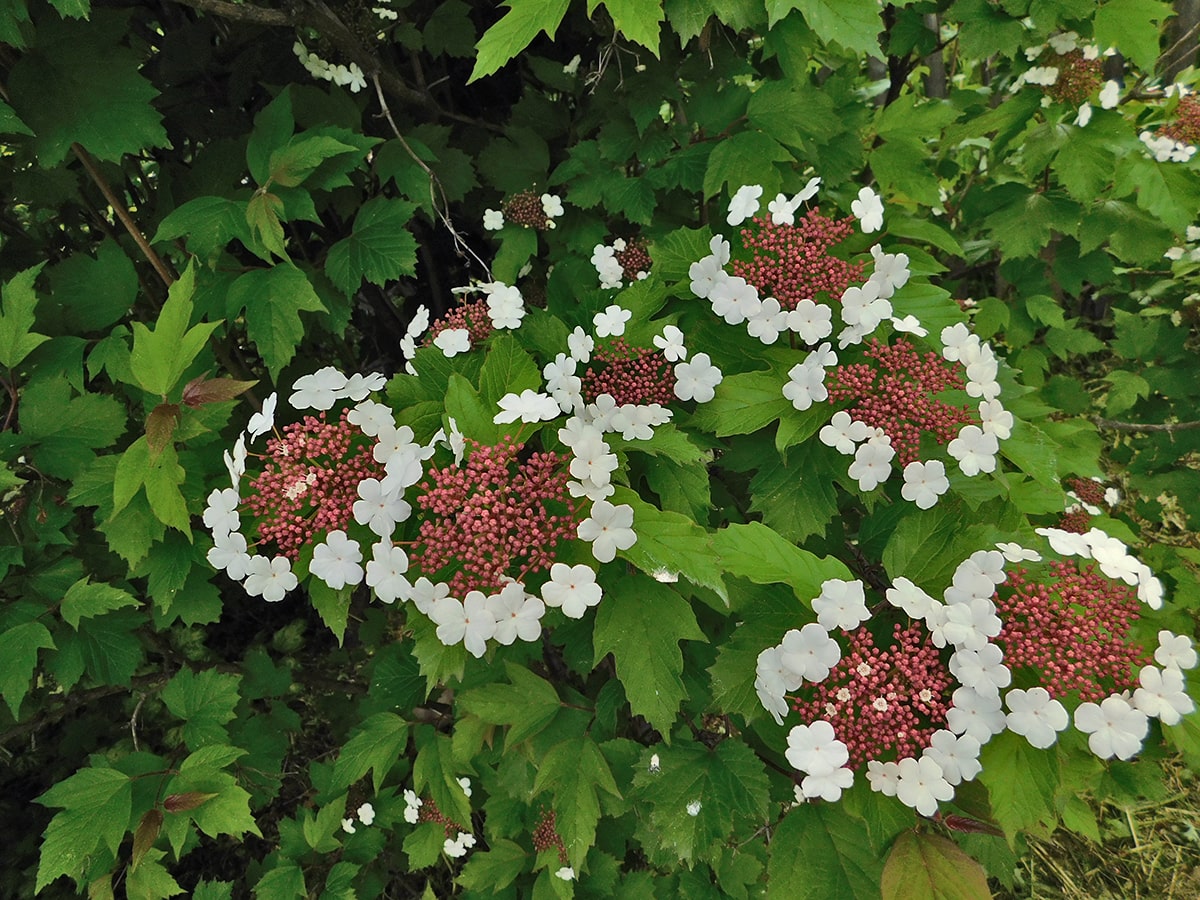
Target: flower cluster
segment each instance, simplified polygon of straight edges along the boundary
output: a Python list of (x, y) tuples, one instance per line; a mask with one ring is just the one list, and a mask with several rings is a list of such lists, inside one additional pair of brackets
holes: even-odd
[[(340, 86), (348, 87), (350, 91), (356, 93), (366, 88), (367, 84), (364, 73), (357, 63), (353, 62), (348, 65), (334, 64), (309, 51), (301, 41), (297, 40), (293, 46), (293, 52), (307, 71), (315, 78), (328, 81)], [(396, 12), (389, 10), (394, 18)]]
[(483, 224), (486, 230), (501, 230), (508, 221), (521, 227), (542, 231), (550, 230), (556, 227), (555, 219), (564, 214), (564, 208), (560, 197), (549, 193), (538, 194), (532, 190), (526, 190), (514, 195), (506, 200), (500, 210), (485, 209)]
[(1155, 132), (1142, 131), (1139, 138), (1153, 157), (1160, 162), (1188, 162), (1195, 154), (1200, 141), (1200, 97), (1193, 95), (1182, 97), (1176, 109), (1174, 120), (1159, 127)]
[(940, 601), (903, 577), (885, 592), (887, 605), (908, 618), (891, 624), (892, 644), (881, 648), (860, 581), (827, 580), (812, 605), (818, 620), (787, 632), (780, 643), (759, 654), (754, 682), (760, 700), (780, 725), (791, 710), (803, 721), (789, 730), (787, 759), (804, 776), (797, 788), (797, 800), (836, 800), (864, 767), (872, 789), (896, 797), (925, 816), (935, 814), (938, 803), (953, 798), (954, 786), (979, 774), (981, 747), (1002, 730), (1012, 730), (1040, 749), (1051, 746), (1072, 721), (1099, 757), (1128, 759), (1140, 749), (1151, 717), (1173, 725), (1194, 708), (1182, 672), (1198, 663), (1190, 639), (1162, 630), (1152, 659), (1127, 636), (1139, 599), (1132, 586), (1155, 578), (1116, 540), (1096, 530), (1083, 537), (1043, 528), (1056, 553), (1090, 558), (1093, 564), (1082, 569), (1072, 560), (1049, 563), (1049, 581), (1034, 578), (1025, 564), (1040, 562), (1041, 554), (1012, 543), (974, 554), (958, 566)]
[[(405, 809), (403, 814), (406, 822), (415, 825), (431, 822), (442, 826), (444, 830), (443, 852), (450, 858), (455, 859), (463, 857), (477, 842), (473, 834), (444, 814), (433, 800), (418, 797), (414, 791), (407, 788), (404, 792)], [(469, 799), (472, 794), (470, 779), (462, 777), (457, 780)]]
[(644, 241), (637, 239), (626, 240), (622, 238), (616, 238), (611, 245), (599, 244), (595, 245), (591, 261), (597, 271), (602, 289), (614, 289), (622, 287), (624, 280), (628, 274), (631, 280), (642, 280), (648, 277), (652, 262)]

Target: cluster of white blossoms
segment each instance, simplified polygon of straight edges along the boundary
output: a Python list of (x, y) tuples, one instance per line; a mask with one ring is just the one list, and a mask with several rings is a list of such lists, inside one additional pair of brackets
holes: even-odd
[(1188, 162), (1197, 152), (1197, 146), (1174, 139), (1167, 135), (1157, 135), (1145, 129), (1139, 135), (1139, 139), (1145, 147), (1150, 156), (1159, 162)]
[[(626, 276), (625, 268), (617, 258), (617, 254), (625, 252), (628, 246), (627, 242), (622, 238), (616, 238), (611, 245), (596, 244), (590, 261), (597, 271), (601, 289), (618, 289), (622, 287)], [(633, 279), (642, 280), (648, 277), (649, 271), (641, 270), (631, 273)]]
[[(545, 227), (551, 229), (556, 227), (555, 219), (562, 216), (565, 210), (560, 196), (544, 192), (540, 197), (541, 208), (546, 220)], [(503, 210), (485, 209), (483, 220), (483, 226), (485, 230), (498, 231), (504, 227), (506, 222)]]
[[(495, 330), (511, 330), (519, 327), (526, 314), (523, 296), (517, 287), (500, 282), (487, 282), (454, 289), (453, 294), (464, 294), (482, 293), (486, 300), (488, 317)], [(405, 371), (412, 376), (418, 374), (411, 363), (417, 349), (417, 340), (430, 326), (430, 316), (428, 308), (420, 304), (400, 342), (400, 348), (406, 358)], [(443, 328), (431, 342), (448, 358), (468, 352), (472, 349), (469, 331), (465, 328)]]
[(1164, 586), (1149, 567), (1131, 555), (1123, 542), (1094, 527), (1083, 535), (1055, 528), (1038, 528), (1037, 533), (1046, 538), (1053, 550), (1060, 555), (1095, 561), (1103, 575), (1136, 588), (1138, 599), (1152, 609), (1162, 609), (1164, 597)]
[(365, 89), (367, 84), (364, 73), (357, 63), (351, 62), (349, 66), (340, 64), (334, 65), (308, 50), (301, 41), (297, 40), (293, 46), (293, 51), (303, 66), (314, 78), (329, 81), (339, 86), (348, 87), (353, 93)]
[[(472, 833), (456, 827), (457, 832), (453, 838), (446, 837), (443, 844), (443, 852), (452, 859), (457, 859), (466, 855), (467, 851), (475, 846), (477, 841)], [(415, 825), (420, 822), (421, 809), (425, 803), (412, 789), (405, 789), (403, 794), (405, 805), (403, 816), (407, 823)], [(472, 797), (472, 788), (470, 779), (464, 776), (456, 779), (468, 798)], [(449, 827), (443, 817), (427, 821)]]
[[(357, 808), (356, 814), (360, 823), (368, 827), (373, 824), (376, 813), (371, 803), (364, 803)], [(355, 823), (355, 816), (353, 815), (341, 820), (341, 826), (343, 831), (348, 834), (355, 834), (357, 830)]]
[[(1158, 666), (1142, 667), (1137, 689), (1078, 705), (1073, 715), (1042, 686), (1015, 688), (1001, 648), (995, 641), (1003, 629), (993, 597), (1007, 577), (1006, 562), (1038, 561), (1042, 556), (1017, 544), (998, 544), (999, 550), (977, 551), (955, 569), (951, 584), (937, 600), (907, 578), (898, 578), (885, 593), (886, 601), (913, 620), (922, 620), (934, 646), (951, 650), (946, 664), (956, 684), (945, 712), (945, 727), (934, 731), (919, 755), (895, 760), (867, 759), (866, 775), (873, 790), (895, 797), (924, 816), (934, 815), (939, 802), (952, 800), (957, 784), (971, 780), (981, 771), (980, 748), (1005, 729), (1021, 736), (1036, 748), (1049, 748), (1071, 723), (1088, 737), (1090, 749), (1101, 758), (1129, 759), (1140, 750), (1149, 718), (1158, 718), (1166, 725), (1176, 724), (1195, 707), (1186, 689), (1183, 671), (1195, 667), (1199, 659), (1189, 637), (1160, 630), (1154, 658)], [(781, 726), (790, 710), (788, 695), (826, 680), (842, 658), (842, 648), (831, 632), (851, 632), (871, 617), (862, 582), (829, 579), (812, 605), (818, 620), (788, 631), (781, 642), (758, 655), (754, 686), (762, 705)], [(848, 745), (837, 737), (839, 709), (826, 703), (827, 717), (790, 728), (786, 758), (804, 777), (796, 789), (797, 803), (817, 799), (836, 801), (854, 782)], [(1139, 567), (1116, 540), (1097, 532), (1088, 537), (1085, 546), (1106, 575), (1116, 578)], [(1083, 542), (1067, 545), (1064, 532), (1042, 530), (1059, 554), (1084, 547)], [(884, 713), (897, 697), (891, 693), (873, 700), (874, 709)], [(863, 679), (874, 674), (865, 661), (855, 670)], [(851, 692), (843, 687), (836, 698), (842, 702), (851, 701)], [(925, 689), (919, 699), (926, 703), (937, 700)]]
[(1200, 261), (1200, 246), (1196, 246), (1200, 241), (1200, 226), (1188, 226), (1185, 233), (1186, 244), (1191, 246), (1172, 246), (1163, 255), (1167, 260), (1176, 261), (1185, 259), (1190, 262)]

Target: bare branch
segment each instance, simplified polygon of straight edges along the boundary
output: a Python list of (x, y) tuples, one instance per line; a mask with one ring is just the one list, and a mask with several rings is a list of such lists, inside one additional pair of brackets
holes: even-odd
[(248, 4), (227, 2), (227, 0), (175, 0), (175, 2), (228, 19), (261, 25), (282, 26), (291, 26), (296, 24), (289, 15), (279, 10), (258, 7)]
[(1170, 433), (1200, 428), (1200, 421), (1159, 424), (1123, 422), (1096, 417), (1092, 420), (1098, 428), (1105, 430), (1132, 432), (1157, 432)]

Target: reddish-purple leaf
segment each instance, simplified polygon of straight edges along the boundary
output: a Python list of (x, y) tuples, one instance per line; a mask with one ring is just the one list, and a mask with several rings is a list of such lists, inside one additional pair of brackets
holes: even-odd
[(1004, 832), (992, 824), (968, 817), (950, 814), (941, 817), (940, 821), (950, 830), (965, 833), (980, 833), (995, 836), (1003, 836)]
[(201, 376), (187, 383), (184, 389), (181, 402), (190, 407), (195, 408), (207, 403), (228, 401), (236, 397), (257, 383), (257, 381), (239, 381), (228, 378), (209, 379), (205, 376)]
[(162, 403), (156, 406), (151, 412), (146, 421), (146, 427), (147, 441), (153, 457), (157, 456), (166, 446), (170, 442), (179, 419), (180, 410), (178, 405)]
[(216, 793), (194, 792), (186, 792), (178, 794), (173, 794), (166, 797), (163, 802), (163, 807), (169, 812), (175, 813), (194, 809), (216, 796)]
[(162, 811), (156, 807), (147, 811), (141, 818), (134, 835), (131, 863), (131, 868), (136, 869), (144, 856), (153, 845), (159, 834), (164, 820)]

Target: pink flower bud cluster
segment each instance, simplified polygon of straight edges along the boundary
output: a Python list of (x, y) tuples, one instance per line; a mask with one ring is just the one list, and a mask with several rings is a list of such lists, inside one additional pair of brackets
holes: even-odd
[(557, 849), (559, 863), (566, 866), (569, 862), (569, 858), (562, 838), (556, 830), (556, 812), (552, 809), (542, 811), (539, 821), (532, 834), (532, 840), (535, 851), (540, 853), (550, 849)]
[(625, 404), (644, 405), (656, 403), (668, 407), (676, 398), (675, 391), (676, 379), (673, 366), (659, 349), (632, 348), (621, 338), (616, 338), (604, 347), (599, 347), (592, 353), (591, 364), (583, 376), (581, 392), (586, 402), (593, 403), (600, 394), (610, 394), (618, 407)]
[(1101, 86), (1103, 61), (1099, 56), (1088, 60), (1082, 51), (1077, 49), (1063, 55), (1055, 56), (1050, 64), (1057, 66), (1059, 72), (1058, 77), (1054, 84), (1046, 86), (1045, 92), (1056, 101), (1076, 107), (1088, 100)]
[(865, 264), (853, 264), (829, 254), (829, 248), (853, 234), (855, 218), (850, 216), (837, 220), (822, 216), (818, 207), (811, 210), (794, 225), (775, 225), (770, 217), (755, 217), (750, 226), (741, 229), (743, 245), (755, 251), (751, 261), (732, 260), (732, 272), (754, 286), (761, 297), (774, 296), (784, 311), (794, 310), (801, 300), (814, 300), (822, 291), (838, 299), (850, 285), (861, 282)]
[(1200, 145), (1200, 96), (1191, 95), (1181, 99), (1176, 110), (1176, 121), (1159, 127), (1157, 134), (1185, 144), (1194, 145)]
[(451, 596), (462, 597), (474, 589), (490, 595), (501, 590), (509, 578), (524, 582), (529, 573), (548, 570), (555, 561), (554, 550), (560, 541), (574, 539), (579, 501), (571, 497), (567, 486), (569, 457), (543, 451), (519, 459), (523, 444), (507, 441), (489, 447), (468, 440), (469, 458), (465, 465), (431, 470), (416, 502), (429, 515), (420, 526), (418, 549), (410, 556), (411, 568), (435, 581), (448, 581)]
[(442, 825), (444, 829), (444, 836), (448, 839), (455, 838), (460, 831), (465, 831), (465, 829), (442, 812), (432, 798), (423, 798), (417, 816), (417, 824), (432, 822)]
[(344, 530), (353, 519), (352, 508), (358, 498), (357, 487), (364, 478), (385, 478), (384, 467), (373, 459), (373, 441), (346, 420), (350, 411), (343, 411), (337, 423), (327, 422), (325, 411), (284, 427), (280, 436), (267, 440), (264, 471), (249, 483), (249, 493), (242, 501), (258, 521), (256, 537), (261, 555), (263, 543), (274, 543), (280, 554), (295, 562), (301, 548), (331, 531)]
[(635, 281), (640, 273), (649, 273), (652, 263), (645, 241), (640, 238), (632, 238), (625, 242), (624, 249), (618, 249), (615, 253), (615, 259), (621, 266), (627, 278)]
[(488, 310), (487, 299), (481, 299), (470, 303), (464, 304), (448, 312), (433, 323), (425, 337), (422, 346), (431, 346), (434, 339), (443, 331), (451, 329), (462, 329), (468, 332), (471, 347), (478, 346), (490, 336), (494, 329)]
[(1006, 663), (1014, 673), (1027, 669), (1055, 699), (1077, 690), (1081, 701), (1098, 702), (1114, 693), (1137, 688), (1140, 668), (1151, 663), (1144, 650), (1128, 640), (1130, 626), (1138, 617), (1139, 602), (1135, 589), (1105, 576), (1090, 564), (1080, 570), (1074, 560), (1050, 563), (1050, 579), (1035, 578), (1025, 569), (1010, 570), (1006, 584), (995, 594), (994, 601), (1004, 626), (995, 641), (1003, 648)]
[(1102, 508), (1108, 505), (1105, 495), (1105, 488), (1102, 482), (1095, 481), (1088, 478), (1074, 477), (1066, 481), (1068, 489), (1074, 492), (1081, 502)]
[(942, 446), (957, 438), (962, 425), (981, 424), (978, 415), (968, 406), (956, 407), (938, 398), (942, 391), (965, 389), (962, 363), (945, 361), (937, 352), (918, 353), (911, 342), (902, 338), (890, 345), (872, 337), (864, 354), (875, 363), (864, 362), (842, 365), (832, 371), (826, 383), (830, 400), (834, 402), (851, 401), (855, 404), (848, 410), (852, 419), (883, 430), (889, 437), (902, 467), (920, 459), (919, 451), (922, 434), (930, 434)]
[(1090, 530), (1092, 517), (1085, 508), (1080, 507), (1063, 514), (1055, 526), (1061, 530), (1077, 534), (1085, 534)]
[(845, 744), (849, 752), (849, 768), (861, 768), (868, 760), (902, 759), (920, 755), (935, 732), (945, 726), (954, 679), (922, 624), (917, 621), (907, 627), (897, 623), (893, 628), (893, 643), (885, 650), (878, 649), (870, 629), (861, 626), (848, 634), (850, 647), (825, 680), (805, 690), (804, 695), (789, 695), (792, 705), (806, 723), (824, 719), (833, 726), (837, 739)]
[(554, 227), (553, 219), (547, 214), (540, 194), (532, 190), (526, 190), (512, 196), (505, 201), (502, 207), (502, 212), (506, 221), (539, 231), (545, 231)]

